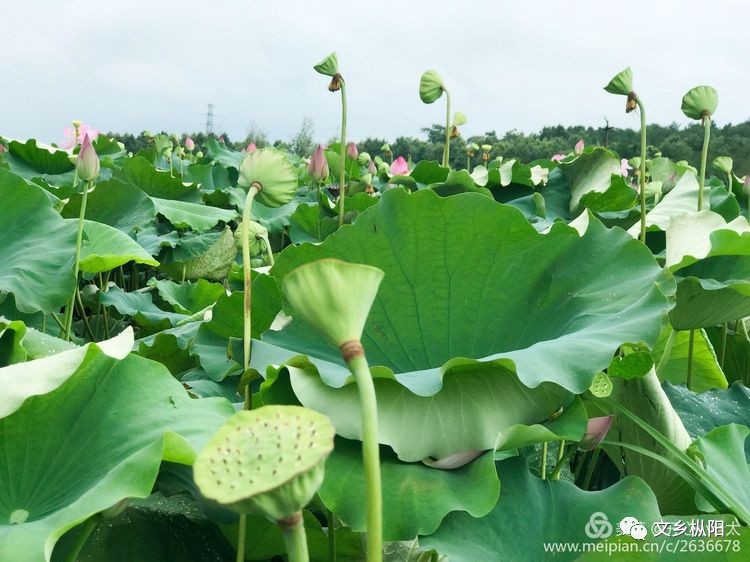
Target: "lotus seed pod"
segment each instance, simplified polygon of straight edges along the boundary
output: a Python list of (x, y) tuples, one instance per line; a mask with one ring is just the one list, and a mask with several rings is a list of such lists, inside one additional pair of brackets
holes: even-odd
[(624, 95), (628, 96), (633, 90), (633, 77), (631, 68), (628, 67), (616, 75), (604, 88), (607, 92), (618, 95)]
[(370, 162), (371, 161), (371, 157), (369, 153), (365, 152), (361, 152), (358, 157), (358, 163), (363, 166), (367, 166)]
[(325, 338), (337, 347), (347, 342), (360, 340), (371, 307), (384, 274), (382, 270), (372, 266), (345, 262), (334, 259), (324, 259), (300, 266), (286, 275), (282, 283), (282, 290), (292, 308), (292, 314), (318, 330)]
[(238, 513), (258, 512), (275, 521), (290, 517), (306, 506), (311, 500), (323, 481), (325, 460), (333, 449), (334, 427), (328, 418), (322, 414), (299, 406), (280, 406), (274, 405), (236, 413), (217, 431), (197, 457), (194, 466), (194, 478), (203, 495), (224, 505)]
[(710, 118), (715, 111), (718, 105), (718, 92), (713, 88), (709, 86), (697, 86), (686, 93), (682, 100), (682, 111), (689, 118), (697, 120), (702, 120), (707, 117)]
[(332, 52), (319, 63), (314, 66), (314, 70), (321, 74), (332, 77), (339, 72), (338, 67), (337, 53)]
[(733, 168), (733, 159), (728, 156), (717, 156), (713, 161), (713, 167), (718, 171), (727, 174), (731, 173)]
[(452, 125), (455, 127), (461, 126), (467, 123), (468, 121), (467, 117), (463, 113), (459, 112), (455, 112)]
[(385, 154), (391, 154), (391, 148), (389, 143), (386, 143), (382, 145), (380, 150)]
[(492, 149), (492, 145), (490, 144), (483, 144), (482, 143), (481, 148), (484, 152), (490, 152)]
[(427, 104), (431, 104), (441, 97), (444, 90), (443, 80), (435, 70), (428, 70), (421, 76), (419, 88), (420, 99)]
[[(256, 256), (262, 254), (264, 250), (262, 243), (262, 240), (268, 237), (268, 230), (260, 224), (254, 221), (249, 221), (248, 228), (248, 233), (250, 245), (250, 256)], [(242, 246), (242, 223), (240, 223), (234, 233), (235, 244), (239, 250)]]
[(260, 202), (269, 207), (278, 207), (290, 202), (296, 193), (298, 182), (297, 174), (293, 166), (282, 152), (273, 148), (263, 148), (251, 153), (247, 153), (240, 164), (238, 185), (246, 190), (255, 185), (259, 190), (257, 197)]

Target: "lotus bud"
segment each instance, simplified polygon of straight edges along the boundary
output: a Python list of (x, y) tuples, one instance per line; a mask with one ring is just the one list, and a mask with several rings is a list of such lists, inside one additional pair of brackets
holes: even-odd
[(613, 422), (613, 416), (608, 416), (589, 418), (586, 432), (578, 447), (581, 451), (589, 451), (595, 449), (605, 438)]
[(327, 417), (315, 411), (298, 406), (271, 405), (248, 411), (240, 411), (231, 416), (209, 441), (194, 462), (194, 479), (203, 495), (241, 514), (259, 512), (274, 521), (281, 522), (298, 514), (311, 500), (323, 482), (325, 461), (333, 449), (334, 427)]
[(319, 183), (327, 179), (329, 174), (329, 170), (326, 156), (322, 146), (318, 145), (313, 155), (310, 160), (308, 167), (308, 173), (313, 180)]
[(733, 159), (728, 156), (717, 156), (713, 161), (713, 166), (716, 170), (725, 174), (731, 174), (733, 167)]
[(291, 307), (293, 315), (318, 330), (325, 339), (339, 348), (349, 342), (359, 342), (371, 307), (384, 274), (382, 270), (368, 265), (349, 263), (334, 259), (324, 259), (303, 265), (293, 270), (283, 278), (282, 289)]
[(392, 153), (391, 148), (389, 143), (384, 143), (380, 149), (384, 154), (389, 155)]
[(361, 152), (358, 157), (358, 161), (360, 165), (365, 166), (367, 166), (371, 160), (371, 156), (366, 152)]
[(195, 148), (195, 144), (193, 140), (190, 136), (187, 136), (184, 143), (185, 148), (188, 152), (192, 152)]
[(368, 173), (369, 173), (374, 176), (378, 173), (374, 160), (370, 160), (367, 166)]
[(6, 153), (7, 151), (7, 149), (4, 144), (0, 144), (0, 154)]
[(565, 154), (561, 154), (559, 153), (554, 155), (549, 159), (554, 162), (559, 162), (563, 160), (566, 156)]
[(709, 86), (697, 86), (686, 93), (682, 100), (682, 110), (685, 115), (692, 119), (704, 121), (712, 116), (718, 105), (718, 94), (716, 90)]
[(409, 169), (408, 164), (402, 156), (398, 156), (391, 165), (389, 170), (391, 175), (409, 175)]
[(442, 79), (436, 71), (432, 70), (428, 70), (421, 76), (419, 88), (419, 93), (421, 101), (427, 104), (431, 104), (441, 97), (444, 90), (444, 85)]
[(254, 142), (250, 142), (246, 147), (246, 152), (248, 153), (252, 153), (259, 149), (258, 148)]
[(354, 160), (358, 159), (359, 153), (356, 144), (352, 142), (350, 142), (347, 146), (347, 155), (353, 160)]
[(247, 153), (241, 163), (239, 169), (238, 185), (247, 191), (252, 187), (258, 190), (257, 197), (261, 203), (269, 207), (279, 207), (290, 202), (296, 193), (298, 181), (296, 171), (285, 155), (279, 150), (272, 148), (264, 148), (251, 153)]
[(87, 133), (83, 139), (80, 151), (77, 158), (76, 167), (76, 173), (79, 179), (83, 181), (93, 181), (98, 177), (100, 170), (100, 164), (98, 156)]
[(574, 151), (576, 155), (577, 155), (582, 153), (584, 149), (585, 145), (585, 144), (582, 138), (575, 144)]

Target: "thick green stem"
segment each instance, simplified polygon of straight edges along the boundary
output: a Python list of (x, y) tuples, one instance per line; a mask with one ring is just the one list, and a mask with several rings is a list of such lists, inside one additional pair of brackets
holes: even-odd
[(342, 78), (341, 83), (341, 100), (342, 110), (341, 125), (340, 148), (339, 192), (339, 226), (344, 225), (345, 201), (346, 190), (345, 175), (346, 140), (347, 113), (346, 92), (346, 87)]
[(646, 163), (647, 135), (645, 109), (641, 101), (638, 97), (636, 101), (639, 108), (640, 118), (640, 141), (641, 145), (640, 156), (639, 185), (640, 207), (641, 216), (640, 219), (640, 241), (645, 244), (646, 240)]
[(81, 315), (84, 325), (86, 331), (89, 337), (92, 342), (96, 341), (96, 336), (95, 336), (85, 312), (85, 308), (82, 301), (78, 287), (76, 287), (75, 296), (76, 294), (76, 301), (78, 305), (79, 312)]
[(686, 386), (689, 390), (691, 388), (693, 369), (694, 342), (695, 336), (695, 329), (690, 330), (688, 351), (687, 366)]
[(243, 210), (242, 227), (242, 243), (244, 294), (243, 321), (243, 369), (245, 372), (249, 368), (250, 360), (251, 335), (252, 331), (251, 308), (252, 301), (251, 288), (251, 270), (250, 253), (249, 224), (251, 220), (251, 208), (255, 195), (259, 192), (260, 186), (254, 183), (249, 189), (245, 202)]
[(699, 181), (698, 203), (697, 210), (701, 211), (703, 207), (703, 199), (707, 161), (709, 143), (710, 139), (711, 125), (711, 121), (710, 117), (706, 116), (703, 121), (704, 133), (704, 138), (701, 156), (701, 163)]
[(244, 513), (239, 515), (239, 523), (237, 543), (236, 552), (236, 562), (244, 562), (245, 558), (246, 529), (247, 517)]
[(599, 456), (601, 449), (597, 447), (593, 452), (588, 464), (586, 474), (583, 481), (582, 485), (582, 489), (589, 490), (594, 470), (598, 461)]
[(382, 500), (379, 452), (377, 403), (373, 379), (364, 353), (360, 351), (349, 357), (344, 357), (350, 370), (355, 377), (360, 397), (364, 471), (366, 495), (367, 525), (367, 562), (382, 562)]
[(471, 172), (471, 157), (469, 156), (467, 156), (467, 170), (470, 174)]
[(309, 562), (309, 557), (302, 512), (298, 512), (289, 518), (281, 521), (277, 521), (277, 525), (281, 531), (284, 541), (286, 549), (288, 562)]
[(94, 515), (84, 522), (81, 530), (71, 550), (66, 558), (65, 562), (76, 562), (81, 551), (98, 524), (100, 519), (98, 515)]
[(75, 284), (68, 307), (66, 310), (64, 339), (70, 342), (73, 322), (73, 311), (75, 306), (79, 272), (81, 248), (86, 208), (88, 191), (91, 187), (92, 182), (86, 182), (83, 192), (79, 216), (79, 220), (74, 259), (74, 265), (73, 276), (75, 280)]
[(548, 443), (544, 442), (542, 446), (541, 473), (541, 479), (544, 480), (546, 479), (547, 465)]
[(446, 132), (444, 149), (443, 153), (442, 166), (447, 167), (449, 166), (450, 144), (450, 136), (451, 132), (450, 121), (450, 96), (448, 91), (444, 90), (446, 97), (446, 115), (445, 134)]
[(574, 445), (565, 450), (565, 441), (561, 441), (560, 445), (560, 449), (555, 467), (553, 471), (550, 476), (550, 480), (555, 480), (559, 479), (560, 474), (561, 470), (566, 463), (572, 453), (575, 449)]
[(336, 562), (337, 555), (336, 548), (336, 541), (335, 516), (332, 511), (327, 509), (326, 512), (328, 532), (328, 540), (329, 562)]

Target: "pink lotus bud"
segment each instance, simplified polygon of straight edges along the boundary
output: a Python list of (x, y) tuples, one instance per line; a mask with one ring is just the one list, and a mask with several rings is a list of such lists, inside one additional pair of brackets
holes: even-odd
[(583, 139), (581, 139), (576, 143), (575, 148), (575, 154), (580, 154), (583, 152), (585, 144), (584, 143)]
[(409, 175), (409, 170), (408, 165), (405, 159), (401, 156), (397, 157), (391, 165), (390, 170), (390, 175)]
[(195, 144), (193, 140), (190, 136), (187, 136), (184, 142), (184, 146), (187, 151), (192, 152), (195, 148)]
[(559, 162), (563, 160), (566, 156), (566, 155), (557, 153), (559, 154), (557, 154), (553, 155), (550, 159), (554, 162)]
[(620, 170), (621, 176), (626, 177), (629, 175), (628, 170), (632, 170), (634, 168), (633, 167), (629, 165), (629, 163), (627, 159), (623, 158), (622, 160), (621, 158), (621, 165)]
[(374, 161), (370, 160), (367, 167), (369, 173), (373, 176), (377, 174), (377, 168)]
[(357, 159), (359, 155), (359, 153), (356, 144), (352, 142), (348, 144), (347, 149), (347, 155), (352, 159)]
[(587, 429), (585, 434), (578, 446), (579, 450), (588, 451), (595, 449), (605, 438), (613, 422), (613, 416), (607, 416), (590, 418), (588, 421)]
[(308, 173), (313, 180), (317, 182), (321, 182), (328, 178), (329, 170), (327, 160), (323, 147), (319, 144), (310, 160), (308, 167)]
[(98, 177), (100, 169), (100, 162), (90, 138), (87, 133), (83, 138), (76, 164), (76, 172), (80, 180), (85, 181), (93, 181)]
[(0, 145), (0, 154), (7, 152), (5, 145), (1, 144)]
[(247, 153), (252, 153), (258, 150), (256, 144), (253, 142), (252, 142), (247, 145), (246, 150)]

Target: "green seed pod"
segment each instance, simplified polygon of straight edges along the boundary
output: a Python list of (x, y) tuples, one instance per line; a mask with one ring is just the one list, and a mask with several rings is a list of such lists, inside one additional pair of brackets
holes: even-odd
[(427, 104), (431, 104), (441, 97), (444, 90), (443, 80), (435, 70), (428, 70), (421, 76), (419, 88), (420, 99)]
[(194, 466), (194, 478), (201, 492), (208, 498), (216, 501), (239, 513), (259, 512), (275, 522), (292, 516), (309, 503), (323, 481), (325, 460), (333, 449), (334, 427), (327, 417), (317, 412), (298, 406), (280, 406), (274, 405), (236, 413), (217, 431), (197, 457)]
[(459, 112), (455, 112), (452, 124), (455, 127), (461, 126), (467, 123), (468, 122), (467, 118), (464, 113)]
[(616, 75), (604, 88), (607, 92), (618, 95), (624, 95), (628, 96), (633, 90), (633, 77), (631, 68), (628, 67)]
[(263, 148), (251, 153), (247, 153), (240, 165), (238, 185), (247, 191), (254, 184), (259, 190), (257, 197), (260, 202), (269, 207), (278, 207), (290, 202), (295, 195), (298, 185), (298, 180), (296, 172), (293, 166), (282, 152), (273, 148)]
[[(250, 256), (258, 256), (264, 252), (264, 248), (261, 240), (268, 237), (268, 230), (260, 224), (254, 221), (250, 221), (248, 225), (248, 230), (250, 246)], [(240, 222), (234, 233), (235, 244), (239, 250), (242, 246), (242, 223)]]
[(686, 93), (682, 100), (682, 111), (689, 118), (697, 120), (702, 120), (706, 117), (711, 117), (715, 111), (718, 105), (718, 92), (713, 88), (709, 86), (697, 86)]
[(332, 77), (339, 73), (338, 66), (337, 54), (334, 52), (332, 52), (319, 63), (314, 66), (314, 70), (321, 74)]
[(713, 165), (714, 169), (720, 172), (727, 174), (731, 173), (733, 168), (733, 159), (728, 156), (717, 156), (713, 161)]
[(324, 259), (300, 266), (287, 274), (282, 283), (282, 290), (290, 304), (294, 315), (318, 330), (326, 339), (338, 347), (347, 342), (360, 340), (369, 312), (384, 274), (383, 270), (367, 265), (349, 263), (334, 259)]
[(358, 163), (363, 166), (367, 166), (370, 162), (371, 158), (370, 154), (366, 152), (361, 152), (358, 157)]

